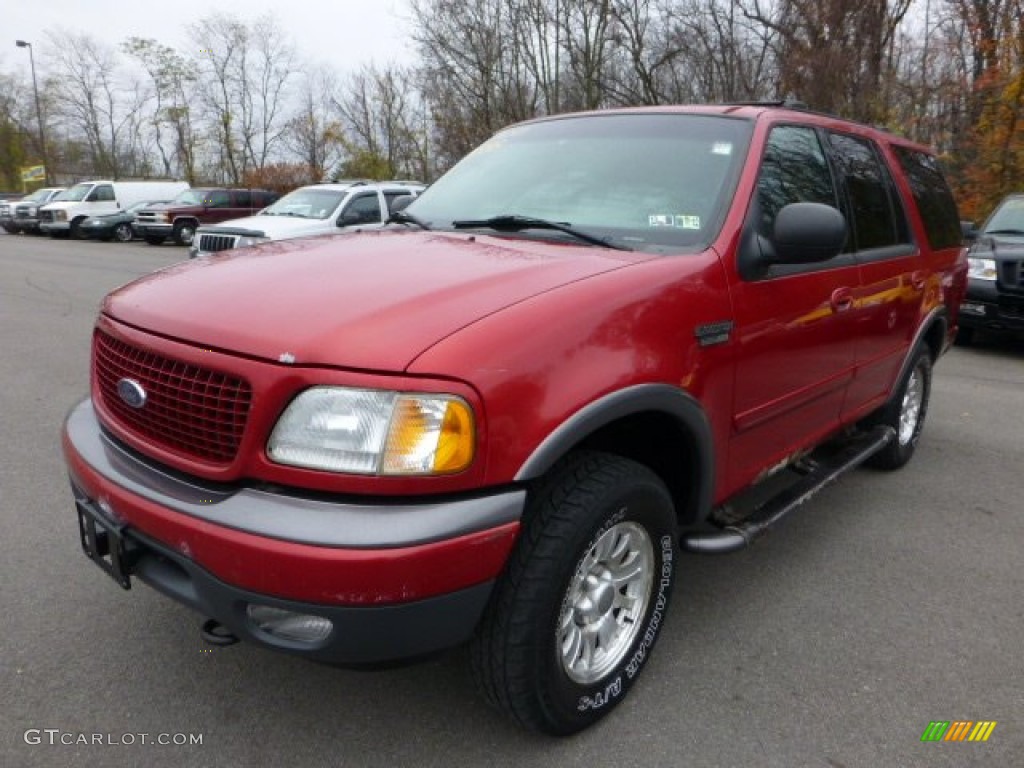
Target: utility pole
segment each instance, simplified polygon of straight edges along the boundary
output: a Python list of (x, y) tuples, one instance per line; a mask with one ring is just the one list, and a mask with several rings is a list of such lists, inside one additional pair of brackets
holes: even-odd
[(17, 47), (29, 49), (32, 76), (40, 146), (44, 169), (44, 186), (49, 186), (49, 174), (50, 170), (47, 155), (44, 127), (41, 113), (41, 109), (35, 68), (34, 63), (34, 55), (31, 43), (21, 40), (16, 40)]

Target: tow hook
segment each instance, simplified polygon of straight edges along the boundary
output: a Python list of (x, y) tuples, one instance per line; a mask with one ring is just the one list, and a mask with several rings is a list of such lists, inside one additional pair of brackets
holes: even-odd
[(239, 642), (239, 638), (232, 633), (225, 625), (215, 619), (208, 619), (201, 625), (201, 636), (208, 644), (223, 647), (229, 646)]

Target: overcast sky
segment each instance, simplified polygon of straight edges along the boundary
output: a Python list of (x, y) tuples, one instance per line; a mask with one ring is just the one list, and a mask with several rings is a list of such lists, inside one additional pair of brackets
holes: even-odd
[(15, 47), (15, 40), (22, 39), (32, 43), (38, 70), (44, 68), (47, 43), (45, 32), (60, 29), (86, 33), (115, 47), (130, 36), (154, 38), (185, 53), (192, 53), (184, 27), (189, 22), (218, 11), (250, 20), (270, 11), (292, 39), (301, 56), (308, 60), (331, 64), (338, 72), (352, 72), (364, 63), (410, 62), (415, 54), (408, 38), (408, 6), (404, 0), (0, 0), (0, 71), (29, 70), (28, 54)]

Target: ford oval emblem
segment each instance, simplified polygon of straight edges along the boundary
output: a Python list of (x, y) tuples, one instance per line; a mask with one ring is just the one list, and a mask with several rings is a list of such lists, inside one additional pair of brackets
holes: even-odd
[(128, 378), (121, 378), (117, 384), (117, 392), (122, 401), (130, 407), (136, 409), (140, 409), (145, 405), (147, 397), (146, 391), (138, 381)]

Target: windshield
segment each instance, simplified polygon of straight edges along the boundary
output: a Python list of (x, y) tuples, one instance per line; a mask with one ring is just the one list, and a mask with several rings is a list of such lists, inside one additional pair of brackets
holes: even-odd
[(55, 196), (54, 201), (82, 201), (88, 194), (92, 190), (94, 185), (89, 183), (79, 183)]
[[(707, 246), (722, 224), (749, 142), (751, 124), (745, 120), (711, 116), (632, 113), (565, 118), (518, 126), (501, 132), (466, 157), (411, 204), (408, 211), (435, 229), (453, 228), (453, 222), (473, 223), (511, 213), (564, 224), (624, 247), (660, 253)], [(529, 230), (530, 235), (563, 238), (557, 230)]]
[(271, 215), (292, 216), (313, 219), (325, 219), (331, 216), (346, 195), (347, 190), (333, 190), (313, 188), (300, 188), (286, 195), (262, 212), (263, 215)]
[(194, 205), (203, 205), (209, 190), (203, 189), (186, 189), (179, 193), (171, 202), (175, 204)]
[(21, 202), (36, 202), (45, 201), (53, 189), (43, 188), (35, 191), (29, 195), (23, 198)]
[(984, 226), (983, 233), (1024, 234), (1024, 197), (1011, 197), (1003, 201), (992, 214)]

